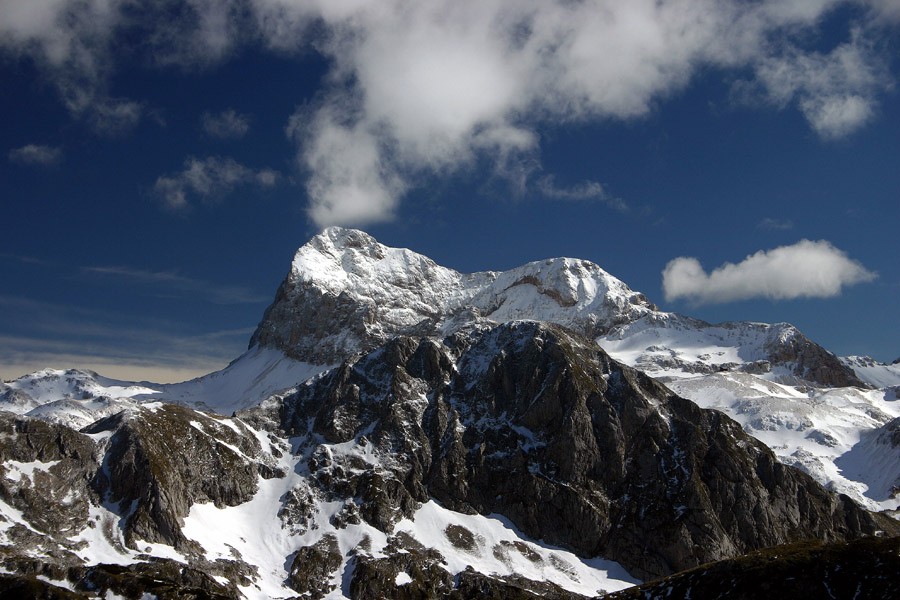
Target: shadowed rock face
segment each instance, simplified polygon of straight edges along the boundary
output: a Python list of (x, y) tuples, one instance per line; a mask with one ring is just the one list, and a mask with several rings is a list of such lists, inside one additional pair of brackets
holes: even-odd
[(866, 538), (849, 542), (824, 543), (813, 541), (775, 547), (737, 558), (703, 566), (637, 587), (603, 596), (603, 600), (661, 600), (675, 598), (727, 598), (731, 600), (755, 600), (768, 597), (787, 598), (849, 598), (871, 600), (892, 600), (900, 596), (900, 538)]
[(246, 419), (279, 423), (289, 436), (312, 431), (332, 443), (354, 442), (373, 446), (385, 457), (388, 468), (376, 471), (360, 465), (332, 464), (329, 457), (310, 456), (310, 469), (321, 487), (336, 495), (359, 497), (362, 518), (385, 531), (431, 496), (456, 511), (504, 514), (529, 536), (572, 549), (586, 556), (600, 555), (618, 561), (640, 578), (659, 576), (775, 544), (804, 539), (843, 540), (898, 527), (823, 489), (803, 472), (780, 464), (772, 453), (722, 413), (701, 409), (639, 372), (612, 361), (595, 343), (561, 327), (533, 322), (514, 322), (503, 326), (463, 330), (445, 340), (397, 338), (368, 355), (352, 360), (279, 402), (244, 413)]
[[(23, 554), (53, 552), (64, 562), (73, 563), (78, 561), (73, 553), (85, 544), (67, 539), (82, 529), (88, 520), (90, 506), (97, 503), (100, 497), (92, 485), (99, 467), (99, 452), (90, 438), (66, 427), (0, 411), (0, 500), (19, 511), (32, 526), (12, 525), (6, 532), (6, 537), (14, 542), (17, 551)], [(30, 475), (20, 474), (15, 466), (21, 463), (32, 465)], [(0, 550), (0, 558), (8, 553)], [(48, 533), (39, 536), (38, 531)]]
[(102, 468), (97, 474), (95, 487), (103, 493), (107, 501), (118, 505), (124, 519), (125, 543), (132, 548), (136, 540), (165, 543), (185, 551), (191, 550), (180, 528), (180, 521), (188, 515), (191, 505), (197, 502), (212, 502), (217, 506), (233, 506), (250, 500), (257, 489), (258, 474), (271, 477), (275, 473), (252, 459), (263, 460), (259, 443), (249, 430), (239, 432), (211, 417), (180, 406), (161, 404), (158, 408), (123, 412), (98, 421), (83, 431), (90, 434), (107, 433), (111, 435)]

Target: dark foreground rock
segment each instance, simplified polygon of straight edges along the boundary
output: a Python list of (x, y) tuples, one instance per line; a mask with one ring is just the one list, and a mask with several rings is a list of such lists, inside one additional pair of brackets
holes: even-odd
[(150, 562), (141, 562), (126, 566), (102, 564), (88, 567), (74, 567), (61, 571), (46, 565), (34, 564), (20, 575), (0, 574), (0, 599), (7, 600), (82, 600), (111, 597), (112, 594), (129, 599), (145, 598), (148, 594), (161, 600), (238, 600), (242, 596), (235, 587), (223, 585), (206, 573), (171, 560), (159, 559)]
[(774, 547), (736, 558), (705, 565), (633, 588), (603, 596), (603, 600), (680, 600), (701, 597), (705, 600), (755, 600), (769, 598), (842, 598), (858, 600), (892, 600), (900, 597), (900, 538), (866, 538), (858, 540), (828, 544), (812, 541)]

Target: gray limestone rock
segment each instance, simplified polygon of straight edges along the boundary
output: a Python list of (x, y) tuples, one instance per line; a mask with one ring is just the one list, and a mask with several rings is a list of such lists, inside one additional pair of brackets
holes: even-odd
[(333, 443), (354, 442), (372, 446), (393, 465), (376, 473), (361, 465), (339, 465), (314, 453), (310, 468), (325, 491), (353, 495), (360, 501), (362, 519), (388, 533), (396, 519), (411, 515), (417, 502), (433, 497), (455, 511), (504, 514), (531, 537), (569, 548), (585, 556), (600, 555), (620, 562), (638, 577), (659, 576), (771, 545), (809, 538), (828, 540), (850, 539), (884, 529), (900, 531), (897, 524), (866, 512), (845, 497), (833, 495), (802, 472), (779, 463), (772, 452), (720, 412), (701, 409), (640, 372), (612, 361), (595, 343), (559, 326), (528, 321), (458, 332), (441, 343), (431, 339), (396, 338), (370, 354), (352, 360), (282, 400), (278, 409), (283, 429), (289, 435), (310, 430)]

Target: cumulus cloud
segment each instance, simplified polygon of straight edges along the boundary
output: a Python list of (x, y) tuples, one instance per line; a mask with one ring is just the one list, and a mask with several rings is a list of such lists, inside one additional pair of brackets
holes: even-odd
[[(772, 106), (799, 109), (822, 138), (833, 138), (852, 133), (875, 117), (879, 94), (890, 86), (890, 76), (869, 38), (886, 20), (873, 17), (857, 28), (852, 40), (823, 55), (801, 49), (794, 41), (808, 35), (839, 2), (741, 2), (694, 0), (611, 2), (561, 2), (488, 0), (477, 2), (310, 2), (302, 5), (272, 0), (254, 5), (266, 38), (276, 47), (290, 47), (290, 39), (309, 34), (309, 19), (321, 24), (327, 34), (316, 47), (333, 63), (332, 76), (312, 115), (306, 105), (301, 116), (319, 122), (332, 120), (334, 104), (352, 108), (332, 123), (342, 131), (342, 144), (333, 144), (335, 127), (312, 128), (310, 136), (299, 138), (298, 162), (309, 174), (310, 215), (321, 226), (344, 218), (355, 224), (392, 218), (401, 194), (425, 175), (444, 175), (466, 169), (474, 160), (493, 161), (514, 183), (536, 185), (544, 195), (563, 197), (542, 179), (532, 180), (540, 168), (521, 168), (538, 161), (540, 133), (545, 126), (613, 119), (635, 119), (647, 114), (660, 101), (684, 88), (700, 68), (745, 69), (757, 74), (751, 86)], [(358, 153), (343, 154), (346, 147), (366, 148), (365, 168)]]
[(201, 115), (201, 125), (204, 131), (209, 135), (215, 137), (237, 139), (243, 137), (249, 131), (250, 125), (250, 120), (248, 115), (240, 114), (232, 109), (228, 109), (216, 114), (206, 112)]
[(264, 187), (270, 187), (276, 184), (279, 175), (276, 171), (269, 169), (255, 170), (240, 164), (233, 159), (213, 156), (203, 159), (191, 157), (186, 160), (184, 169), (180, 173), (158, 177), (154, 187), (155, 192), (162, 198), (166, 207), (173, 210), (182, 210), (190, 205), (189, 194), (195, 195), (208, 202), (216, 200), (226, 195), (239, 186), (246, 185), (254, 185)]
[(707, 274), (696, 257), (679, 257), (669, 262), (662, 273), (664, 294), (667, 301), (686, 299), (699, 304), (721, 303), (758, 298), (777, 300), (807, 297), (827, 298), (840, 294), (843, 287), (873, 280), (878, 276), (825, 240), (811, 241), (805, 239), (793, 245), (779, 247), (769, 251), (760, 251), (747, 257), (738, 264), (726, 263)]
[(389, 220), (405, 187), (395, 168), (385, 158), (376, 135), (363, 129), (359, 123), (344, 123), (333, 111), (319, 110), (310, 122), (301, 124), (295, 119), (288, 132), (296, 138), (308, 135), (309, 143), (304, 143), (301, 159), (309, 172), (307, 191), (311, 201), (309, 216), (316, 223), (324, 226), (337, 224), (356, 225)]
[(62, 149), (58, 147), (43, 145), (29, 144), (22, 147), (11, 150), (8, 155), (9, 160), (20, 164), (46, 166), (56, 164), (62, 159)]
[[(699, 71), (753, 74), (736, 91), (774, 108), (799, 110), (820, 137), (831, 139), (851, 134), (877, 117), (879, 97), (894, 83), (878, 41), (900, 23), (895, 3), (885, 0), (756, 1), (732, 0), (434, 0), (430, 2), (341, 0), (190, 0), (139, 4), (124, 0), (36, 1), (0, 0), (0, 45), (9, 52), (35, 57), (59, 88), (72, 114), (89, 116), (94, 107), (112, 103), (106, 85), (115, 68), (115, 48), (125, 39), (139, 39), (155, 65), (207, 66), (224, 60), (250, 42), (283, 54), (316, 51), (326, 59), (329, 71), (315, 100), (304, 104), (292, 120), (292, 133), (300, 120), (307, 135), (295, 135), (298, 167), (308, 175), (309, 216), (318, 224), (360, 224), (392, 218), (405, 192), (429, 178), (463, 172), (484, 163), (515, 186), (538, 185), (541, 132), (549, 128), (592, 122), (640, 118), (688, 85)], [(852, 4), (855, 25), (851, 38), (835, 47), (810, 50), (808, 42), (831, 13)]]

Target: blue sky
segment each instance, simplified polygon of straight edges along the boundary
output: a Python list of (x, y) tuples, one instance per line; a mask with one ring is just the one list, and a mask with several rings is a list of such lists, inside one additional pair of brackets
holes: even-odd
[(837, 354), (866, 354), (887, 362), (900, 356), (900, 234), (900, 42), (900, 5), (895, 2), (780, 1), (462, 2), (231, 0), (223, 2), (91, 0), (0, 1), (0, 188), (5, 226), (0, 249), (0, 376), (7, 379), (44, 366), (93, 368), (112, 376), (176, 381), (221, 367), (241, 353), (300, 245), (328, 224), (361, 227), (387, 245), (409, 247), (459, 271), (500, 270), (551, 256), (587, 257), (667, 309), (715, 322), (729, 320), (788, 321)]

